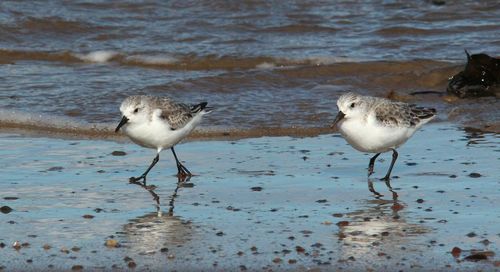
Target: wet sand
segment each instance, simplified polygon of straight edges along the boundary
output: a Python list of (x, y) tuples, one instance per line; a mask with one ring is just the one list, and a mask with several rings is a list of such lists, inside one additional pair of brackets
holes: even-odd
[[(195, 176), (179, 185), (172, 155), (168, 152), (163, 152), (157, 165), (147, 177), (152, 194), (140, 186), (128, 183), (128, 178), (143, 172), (155, 154), (128, 142), (47, 138), (5, 133), (0, 135), (0, 187), (0, 270), (40, 270), (50, 268), (57, 270), (105, 270), (134, 268), (138, 270), (258, 270), (327, 271), (338, 269), (349, 271), (368, 270), (398, 271), (405, 270), (491, 271), (500, 269), (500, 209), (498, 205), (500, 148), (498, 135), (468, 132), (447, 123), (435, 123), (427, 126), (399, 150), (400, 157), (393, 172), (392, 190), (378, 179), (386, 173), (390, 160), (390, 154), (381, 155), (375, 166), (375, 174), (367, 183), (366, 168), (370, 155), (354, 151), (339, 135), (329, 134), (312, 137), (266, 137), (227, 141), (218, 140), (189, 142), (178, 146), (176, 152)], [(154, 193), (160, 198), (159, 212), (153, 197)], [(369, 191), (370, 181), (376, 193)]]

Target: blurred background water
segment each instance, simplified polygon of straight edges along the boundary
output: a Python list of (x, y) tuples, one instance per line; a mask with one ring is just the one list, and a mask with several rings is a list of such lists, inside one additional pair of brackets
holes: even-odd
[[(335, 98), (347, 89), (367, 94), (383, 95), (393, 90), (407, 95), (414, 92), (444, 92), (448, 78), (458, 71), (465, 61), (464, 48), (473, 53), (484, 52), (494, 56), (499, 55), (500, 35), (500, 3), (496, 1), (144, 1), (59, 1), (0, 1), (0, 125), (21, 127), (31, 125), (42, 131), (44, 126), (86, 131), (94, 129), (96, 125), (106, 128), (119, 120), (119, 104), (124, 97), (134, 94), (167, 95), (187, 103), (207, 101), (218, 109), (202, 125), (216, 130), (220, 128), (251, 129), (293, 127), (297, 128), (327, 127), (336, 112)], [(433, 95), (409, 99), (441, 108)]]

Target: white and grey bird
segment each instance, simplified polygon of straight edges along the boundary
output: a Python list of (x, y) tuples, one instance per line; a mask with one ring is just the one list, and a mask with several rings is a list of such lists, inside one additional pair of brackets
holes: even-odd
[(203, 116), (211, 111), (211, 108), (207, 107), (207, 102), (203, 102), (195, 105), (189, 106), (185, 104), (178, 103), (167, 97), (159, 97), (143, 95), (129, 96), (121, 103), (120, 110), (123, 116), (115, 131), (116, 133), (121, 129), (133, 142), (143, 147), (156, 149), (157, 153), (151, 164), (145, 172), (140, 177), (131, 177), (130, 182), (136, 182), (142, 179), (145, 184), (147, 174), (159, 160), (159, 155), (162, 150), (170, 148), (176, 161), (179, 177), (188, 177), (192, 175), (188, 169), (181, 164), (173, 147), (189, 134), (201, 121)]
[(339, 111), (331, 127), (336, 126), (341, 134), (352, 147), (362, 152), (376, 153), (370, 160), (368, 168), (368, 177), (373, 173), (374, 164), (377, 157), (384, 152), (392, 151), (392, 159), (389, 170), (383, 179), (388, 181), (395, 162), (398, 156), (396, 149), (407, 141), (420, 127), (434, 118), (436, 114), (436, 110), (432, 108), (417, 107), (416, 105), (401, 102), (397, 102), (382, 98), (366, 96), (362, 96), (354, 93), (345, 93), (338, 99), (337, 104)]

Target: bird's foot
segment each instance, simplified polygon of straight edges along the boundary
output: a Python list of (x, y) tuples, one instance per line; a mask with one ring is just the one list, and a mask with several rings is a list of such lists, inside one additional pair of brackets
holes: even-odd
[(390, 182), (390, 177), (388, 176), (386, 176), (380, 179), (381, 181)]
[(134, 184), (141, 183), (138, 181), (142, 180), (141, 184), (142, 183), (145, 187), (146, 183), (146, 176), (144, 175), (139, 176), (141, 177), (130, 177), (129, 179), (129, 183), (136, 183)]
[(177, 176), (180, 180), (184, 180), (192, 176), (191, 172), (185, 167), (181, 164), (179, 164), (177, 165), (178, 171)]

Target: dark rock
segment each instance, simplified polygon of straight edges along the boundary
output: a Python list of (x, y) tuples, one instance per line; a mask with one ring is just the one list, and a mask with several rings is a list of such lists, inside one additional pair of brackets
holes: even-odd
[(452, 256), (456, 258), (458, 258), (460, 255), (462, 251), (460, 248), (456, 247), (454, 247), (451, 252)]
[(466, 236), (470, 238), (476, 237), (478, 235), (476, 233), (472, 232), (471, 232), (466, 235)]
[(471, 172), (468, 176), (472, 178), (478, 178), (482, 176), (480, 173), (478, 173), (473, 172), (472, 174)]
[(336, 225), (340, 227), (344, 227), (349, 225), (349, 222), (347, 221), (339, 221)]
[(299, 253), (304, 253), (305, 251), (305, 249), (304, 248), (300, 246), (296, 246), (296, 251)]
[(487, 260), (488, 256), (486, 254), (482, 253), (476, 253), (465, 257), (464, 260), (473, 261)]
[(453, 76), (449, 81), (447, 89), (447, 92), (461, 98), (475, 97), (490, 96), (494, 96), (500, 92), (500, 59), (491, 57), (484, 53), (470, 55), (466, 50), (467, 60), (464, 70)]
[(111, 155), (116, 156), (125, 156), (126, 154), (126, 152), (120, 151), (113, 151), (111, 154)]
[(13, 209), (8, 206), (3, 206), (1, 207), (0, 208), (0, 212), (5, 213), (3, 214), (7, 214), (10, 213)]

